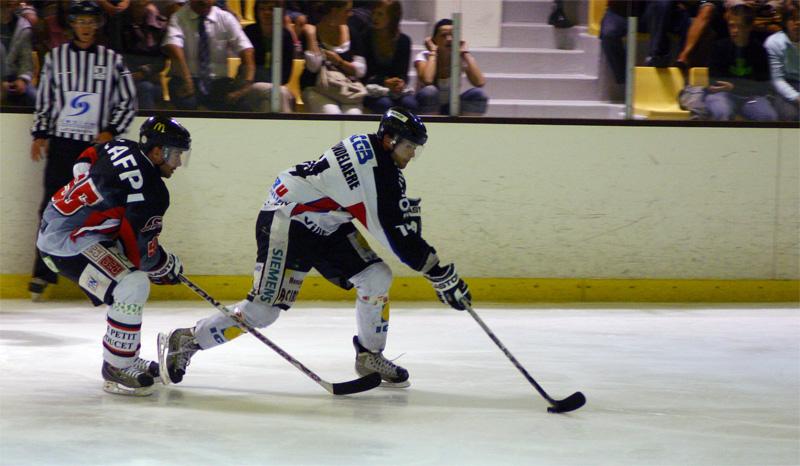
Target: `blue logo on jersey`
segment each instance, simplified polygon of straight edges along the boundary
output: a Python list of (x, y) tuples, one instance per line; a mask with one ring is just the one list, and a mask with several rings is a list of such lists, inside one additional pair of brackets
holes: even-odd
[(368, 136), (364, 135), (353, 135), (350, 139), (358, 159), (359, 163), (363, 165), (368, 161), (374, 158), (374, 154), (370, 144)]
[(86, 93), (77, 96), (71, 100), (69, 104), (71, 108), (75, 109), (76, 113), (71, 114), (68, 116), (78, 116), (88, 112), (90, 108), (90, 103), (80, 100), (93, 94)]

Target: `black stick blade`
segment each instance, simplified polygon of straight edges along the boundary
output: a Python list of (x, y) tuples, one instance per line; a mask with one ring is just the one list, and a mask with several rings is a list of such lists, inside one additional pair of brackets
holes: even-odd
[(372, 374), (351, 381), (339, 383), (332, 383), (333, 395), (344, 395), (357, 393), (373, 389), (381, 384), (381, 376), (377, 373), (370, 373)]
[(586, 402), (585, 396), (581, 392), (577, 392), (563, 400), (555, 400), (552, 406), (547, 408), (547, 411), (551, 413), (563, 413), (576, 410), (583, 406)]

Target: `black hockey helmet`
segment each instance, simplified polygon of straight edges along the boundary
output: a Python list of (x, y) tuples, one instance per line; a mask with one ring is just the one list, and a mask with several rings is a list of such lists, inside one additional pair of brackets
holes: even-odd
[(185, 164), (191, 149), (191, 137), (189, 131), (173, 118), (162, 116), (152, 116), (147, 119), (140, 128), (139, 146), (146, 155), (153, 147), (160, 146), (164, 147), (164, 154), (166, 162), (170, 162), (170, 156), (176, 154), (179, 156), (185, 152), (183, 164)]
[(423, 146), (427, 141), (428, 137), (426, 128), (420, 118), (408, 110), (402, 107), (392, 107), (383, 114), (377, 133), (378, 137), (382, 139), (384, 135), (405, 139), (419, 146)]
[(76, 16), (96, 16), (100, 19), (103, 15), (103, 11), (97, 3), (93, 1), (71, 1), (68, 10), (68, 18), (70, 22), (75, 20)]

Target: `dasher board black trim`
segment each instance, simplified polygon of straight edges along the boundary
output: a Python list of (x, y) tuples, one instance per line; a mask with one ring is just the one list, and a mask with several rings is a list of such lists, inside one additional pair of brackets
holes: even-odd
[[(699, 128), (755, 128), (778, 129), (800, 129), (800, 122), (710, 121), (670, 120), (627, 120), (605, 119), (541, 118), (462, 117), (440, 116), (422, 116), (425, 123), (489, 124), (506, 125), (605, 126), (630, 127), (676, 127)], [(196, 118), (307, 121), (361, 121), (378, 122), (381, 116), (377, 114), (353, 115), (340, 115), (297, 113), (280, 114), (243, 112), (172, 110), (139, 110), (137, 116), (149, 117), (158, 115), (179, 118)], [(32, 114), (33, 107), (26, 107), (1, 105), (0, 113)]]

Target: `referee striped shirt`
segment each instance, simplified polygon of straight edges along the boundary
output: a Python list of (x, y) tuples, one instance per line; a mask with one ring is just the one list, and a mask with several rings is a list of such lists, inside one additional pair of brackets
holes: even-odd
[(115, 136), (125, 132), (136, 114), (136, 91), (133, 77), (123, 63), (121, 55), (110, 49), (100, 45), (94, 45), (84, 50), (70, 42), (52, 49), (45, 59), (37, 92), (34, 122), (31, 132), (34, 138), (58, 137), (82, 141), (92, 141), (100, 132), (109, 131)]

